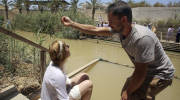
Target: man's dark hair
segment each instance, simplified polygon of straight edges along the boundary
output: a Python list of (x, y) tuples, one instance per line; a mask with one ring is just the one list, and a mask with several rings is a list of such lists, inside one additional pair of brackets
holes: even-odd
[(113, 15), (118, 16), (120, 17), (118, 18), (122, 18), (122, 16), (127, 16), (128, 22), (130, 22), (131, 24), (132, 20), (132, 11), (130, 6), (125, 2), (121, 0), (117, 0), (119, 1), (113, 3), (109, 5), (107, 9), (107, 13), (111, 13), (111, 11)]

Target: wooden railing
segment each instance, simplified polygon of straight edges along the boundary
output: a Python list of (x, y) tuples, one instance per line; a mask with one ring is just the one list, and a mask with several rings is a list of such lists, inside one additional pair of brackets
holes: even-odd
[(15, 33), (8, 30), (2, 27), (0, 27), (0, 33), (2, 33), (12, 37), (13, 38), (14, 38), (28, 44), (36, 48), (40, 49), (40, 62), (41, 66), (40, 64), (41, 76), (41, 83), (44, 75), (44, 74), (46, 66), (46, 52), (48, 52), (48, 49), (40, 45), (33, 42), (32, 41), (25, 38), (17, 34), (15, 34)]

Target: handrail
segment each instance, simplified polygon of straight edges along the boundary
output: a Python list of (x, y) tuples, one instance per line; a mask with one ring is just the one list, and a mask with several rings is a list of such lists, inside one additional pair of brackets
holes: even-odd
[(27, 39), (23, 37), (8, 30), (2, 27), (0, 27), (0, 33), (2, 33), (12, 37), (26, 43), (41, 50), (40, 53), (40, 58), (41, 64), (40, 69), (41, 73), (40, 71), (41, 75), (40, 74), (41, 77), (41, 82), (42, 82), (44, 74), (46, 67), (46, 52), (48, 52), (48, 49), (42, 46)]
[(29, 40), (23, 37), (8, 30), (2, 27), (0, 27), (0, 32), (12, 37), (26, 43), (34, 47), (41, 49), (43, 51), (48, 51), (48, 49), (44, 47)]

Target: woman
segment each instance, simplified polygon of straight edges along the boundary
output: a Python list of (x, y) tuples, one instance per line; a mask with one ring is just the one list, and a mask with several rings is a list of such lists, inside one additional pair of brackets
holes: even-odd
[(70, 79), (64, 74), (64, 64), (65, 64), (67, 59), (70, 55), (69, 46), (63, 42), (61, 41), (55, 41), (50, 45), (49, 50), (49, 52), (51, 60), (52, 60), (46, 70), (43, 80), (41, 94), (41, 100), (80, 100), (90, 100), (90, 99), (92, 92), (92, 83), (89, 79), (88, 75), (84, 73), (82, 73)]

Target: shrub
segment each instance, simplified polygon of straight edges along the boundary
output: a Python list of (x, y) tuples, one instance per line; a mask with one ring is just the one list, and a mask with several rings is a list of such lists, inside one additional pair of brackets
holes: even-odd
[(4, 65), (7, 64), (8, 59), (7, 54), (8, 56), (8, 38), (7, 40), (8, 37), (3, 34), (0, 33), (0, 57), (1, 61), (0, 59), (0, 64)]
[(12, 24), (15, 28), (16, 29), (27, 31), (30, 31), (36, 33), (40, 32), (41, 33), (45, 33), (51, 35), (55, 34), (55, 35), (59, 37), (70, 38), (77, 39), (79, 37), (80, 33), (78, 30), (75, 30), (71, 28), (63, 26), (60, 20), (62, 16), (68, 16), (74, 21), (85, 24), (94, 24), (94, 21), (87, 17), (83, 14), (81, 12), (73, 13), (73, 10), (63, 11), (65, 10), (60, 10), (57, 14), (53, 14), (49, 12), (45, 12), (43, 13), (37, 12), (30, 14), (26, 15), (24, 14), (20, 14), (14, 17)]
[(2, 26), (4, 21), (4, 16), (0, 16), (0, 26)]
[(28, 15), (18, 14), (18, 15), (14, 17), (13, 21), (13, 25), (16, 29), (20, 29), (21, 30), (33, 32), (37, 33), (40, 29), (41, 30), (40, 32), (42, 33), (53, 34), (55, 33), (55, 29), (57, 25), (58, 24), (56, 15), (53, 15), (47, 12), (43, 13), (29, 14)]
[[(86, 16), (82, 13), (80, 12), (75, 13), (77, 14), (72, 13), (74, 12), (70, 10), (71, 11), (62, 11), (58, 13), (58, 17), (61, 18), (63, 16), (69, 16), (73, 21), (84, 24), (89, 24), (94, 25), (95, 23), (92, 19)], [(55, 34), (60, 37), (61, 36), (65, 38), (68, 38), (75, 39), (79, 38), (80, 33), (81, 34), (79, 30), (78, 32), (78, 30), (67, 27), (65, 27), (60, 21), (60, 26), (57, 28), (61, 30), (57, 33)]]

